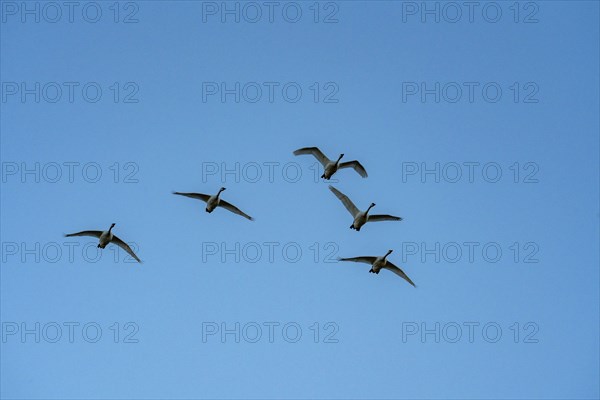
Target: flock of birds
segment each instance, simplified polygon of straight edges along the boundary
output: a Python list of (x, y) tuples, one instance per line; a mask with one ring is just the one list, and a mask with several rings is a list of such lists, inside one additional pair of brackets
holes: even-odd
[[(365, 179), (368, 175), (364, 167), (356, 160), (340, 163), (344, 155), (343, 153), (334, 161), (329, 159), (316, 147), (306, 147), (294, 151), (293, 155), (313, 155), (323, 166), (324, 172), (321, 178), (328, 180), (340, 169), (352, 168)], [(371, 203), (365, 211), (359, 210), (348, 197), (333, 186), (329, 185), (331, 191), (338, 198), (353, 217), (353, 221), (349, 228), (358, 231), (368, 222), (389, 221), (401, 221), (403, 218), (386, 214), (376, 215), (369, 214), (370, 210), (377, 204)], [(394, 250), (388, 250), (384, 256), (363, 256), (347, 258), (338, 258), (339, 261), (356, 262), (365, 263), (371, 265), (370, 273), (378, 274), (383, 269), (388, 270), (403, 278), (412, 286), (416, 287), (412, 280), (398, 267), (386, 259)], [(212, 213), (218, 206), (253, 221), (253, 218), (235, 206), (221, 198), (221, 193), (227, 189), (222, 186), (217, 193), (213, 195), (198, 193), (173, 192), (173, 194), (200, 200), (206, 203), (205, 212)], [(114, 243), (125, 251), (137, 261), (142, 262), (127, 243), (113, 234), (112, 230), (116, 224), (112, 223), (109, 229), (105, 231), (90, 230), (65, 235), (66, 237), (81, 236), (91, 236), (99, 239), (97, 247), (103, 249), (110, 243)]]

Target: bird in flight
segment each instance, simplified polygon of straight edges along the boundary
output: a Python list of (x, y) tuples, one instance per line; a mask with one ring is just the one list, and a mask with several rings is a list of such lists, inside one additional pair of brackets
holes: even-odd
[(335, 161), (329, 159), (316, 147), (307, 147), (296, 150), (292, 153), (297, 156), (302, 155), (311, 154), (321, 163), (324, 168), (324, 174), (320, 177), (329, 180), (339, 169), (352, 168), (365, 179), (368, 176), (366, 171), (362, 165), (356, 160), (340, 163), (340, 161), (344, 154), (340, 154), (339, 158)]
[(394, 251), (390, 250), (383, 256), (378, 257), (368, 256), (364, 256), (349, 258), (338, 258), (339, 261), (361, 262), (372, 265), (369, 271), (371, 273), (379, 274), (381, 269), (386, 269), (392, 272), (406, 280), (410, 284), (414, 287), (417, 287), (410, 278), (398, 267), (389, 261), (387, 261), (387, 257)]
[(97, 247), (103, 249), (111, 242), (117, 245), (127, 252), (133, 258), (140, 263), (142, 262), (133, 251), (129, 245), (112, 233), (112, 229), (117, 224), (112, 223), (110, 227), (107, 231), (98, 231), (92, 230), (79, 232), (70, 234), (66, 234), (65, 237), (82, 236), (89, 236), (98, 238), (99, 240)]
[(210, 214), (214, 209), (218, 207), (222, 207), (234, 213), (242, 216), (252, 221), (255, 219), (243, 212), (239, 209), (233, 205), (225, 201), (220, 198), (220, 193), (227, 189), (225, 187), (221, 187), (217, 194), (211, 196), (206, 194), (196, 193), (191, 193), (173, 192), (173, 194), (178, 195), (184, 196), (200, 200), (206, 202), (206, 207), (205, 211)]
[(377, 204), (371, 202), (371, 204), (366, 211), (360, 211), (348, 197), (334, 187), (329, 184), (329, 188), (343, 204), (353, 217), (354, 219), (350, 229), (355, 229), (356, 231), (360, 231), (361, 227), (368, 222), (387, 221), (402, 221), (401, 217), (389, 215), (369, 215), (369, 210)]

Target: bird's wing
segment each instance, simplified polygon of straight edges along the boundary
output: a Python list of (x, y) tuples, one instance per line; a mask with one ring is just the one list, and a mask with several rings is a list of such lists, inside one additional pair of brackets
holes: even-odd
[(70, 234), (65, 234), (65, 237), (82, 236), (90, 236), (99, 238), (101, 236), (102, 232), (103, 231), (83, 231), (79, 232)]
[(232, 212), (242, 216), (252, 221), (255, 219), (243, 212), (239, 209), (231, 204), (223, 200), (220, 200), (219, 206), (220, 206)]
[(401, 221), (402, 219), (403, 218), (395, 216), (387, 215), (368, 215), (368, 222), (388, 221)]
[(384, 267), (384, 268), (389, 270), (406, 280), (406, 281), (414, 287), (417, 287), (414, 283), (401, 269), (390, 262), (388, 261)]
[(187, 193), (177, 192), (173, 192), (173, 194), (178, 195), (184, 196), (200, 200), (207, 202), (210, 197), (209, 195), (198, 193)]
[(302, 148), (297, 150), (292, 153), (297, 156), (300, 155), (312, 154), (323, 166), (324, 168), (328, 163), (332, 162), (316, 147), (305, 147), (307, 148)]
[(352, 168), (365, 179), (368, 176), (366, 171), (364, 167), (358, 161), (354, 160), (355, 161), (344, 162), (339, 164), (338, 168), (340, 169), (347, 168)]
[(344, 261), (359, 262), (366, 263), (371, 265), (375, 262), (376, 258), (377, 257), (363, 256), (359, 256), (361, 257), (345, 258), (338, 258), (338, 261)]
[(329, 188), (344, 205), (346, 208), (352, 215), (354, 218), (360, 212), (358, 209), (350, 199), (345, 195), (335, 188), (329, 184)]
[(141, 264), (141, 261), (133, 251), (128, 244), (127, 244), (115, 235), (113, 235), (113, 238), (111, 242), (115, 243), (116, 244), (124, 250), (137, 261)]

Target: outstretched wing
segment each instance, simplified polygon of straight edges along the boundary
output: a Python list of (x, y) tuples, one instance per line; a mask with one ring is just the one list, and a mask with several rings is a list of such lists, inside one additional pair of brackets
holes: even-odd
[(209, 195), (198, 193), (187, 193), (177, 192), (173, 192), (173, 194), (192, 198), (200, 200), (207, 202), (210, 197)]
[(232, 212), (242, 216), (252, 221), (255, 219), (243, 212), (239, 209), (231, 204), (223, 200), (220, 200), (219, 206), (220, 206)]
[(384, 267), (384, 268), (389, 270), (406, 280), (406, 281), (414, 287), (416, 287), (416, 286), (412, 280), (399, 268), (393, 264), (388, 261)]
[(375, 262), (376, 258), (377, 257), (361, 256), (360, 257), (346, 258), (338, 258), (338, 261), (344, 261), (359, 262), (366, 263), (371, 265)]
[(358, 209), (350, 199), (345, 195), (335, 188), (329, 184), (329, 188), (335, 195), (343, 204), (346, 208), (352, 215), (354, 218), (360, 212)]
[(324, 168), (328, 163), (332, 162), (316, 147), (305, 147), (307, 148), (302, 148), (297, 150), (292, 153), (297, 156), (300, 155), (312, 154), (323, 166)]
[(113, 235), (113, 238), (111, 242), (115, 243), (116, 244), (124, 250), (137, 261), (141, 264), (141, 261), (133, 251), (128, 244), (127, 244), (115, 235)]
[(402, 219), (403, 218), (395, 216), (387, 215), (368, 215), (368, 222), (388, 221), (401, 221)]
[(368, 176), (366, 171), (364, 167), (358, 161), (354, 160), (354, 161), (345, 162), (341, 163), (338, 165), (338, 169), (348, 168), (352, 168), (365, 179)]
[(98, 238), (101, 236), (102, 232), (103, 231), (83, 231), (79, 232), (70, 234), (65, 234), (65, 237), (82, 236), (90, 236)]

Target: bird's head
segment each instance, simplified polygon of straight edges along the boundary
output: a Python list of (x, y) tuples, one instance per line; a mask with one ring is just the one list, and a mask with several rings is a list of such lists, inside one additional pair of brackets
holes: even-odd
[(225, 187), (221, 187), (219, 191), (220, 192), (224, 191), (227, 189)]
[(344, 155), (342, 152), (339, 156), (338, 161), (339, 162), (344, 156)]

